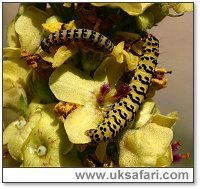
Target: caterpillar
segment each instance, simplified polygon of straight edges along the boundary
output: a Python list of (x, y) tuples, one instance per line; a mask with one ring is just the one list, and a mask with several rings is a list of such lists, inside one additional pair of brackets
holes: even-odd
[(96, 144), (111, 139), (117, 135), (125, 126), (125, 122), (134, 120), (134, 118), (142, 103), (146, 95), (148, 89), (157, 64), (157, 58), (159, 55), (159, 42), (157, 38), (150, 34), (148, 34), (135, 41), (140, 40), (144, 42), (142, 48), (142, 53), (140, 56), (140, 60), (135, 71), (135, 73), (129, 85), (131, 89), (125, 97), (121, 99), (117, 102), (113, 104), (107, 112), (106, 112), (104, 120), (98, 125), (96, 129), (91, 129), (86, 131), (86, 135), (88, 135), (91, 139), (91, 143)]
[(41, 47), (43, 51), (50, 53), (50, 50), (49, 50), (51, 46), (59, 45), (74, 41), (75, 42), (82, 42), (87, 45), (88, 45), (94, 49), (94, 50), (106, 53), (111, 53), (114, 47), (114, 45), (108, 38), (101, 34), (95, 31), (87, 29), (73, 29), (69, 30), (61, 30), (57, 32), (53, 33), (46, 37), (41, 41)]

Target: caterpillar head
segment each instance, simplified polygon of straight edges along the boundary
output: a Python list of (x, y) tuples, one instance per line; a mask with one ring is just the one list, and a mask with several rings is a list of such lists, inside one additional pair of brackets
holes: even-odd
[(98, 133), (97, 135), (98, 130), (94, 129), (91, 129), (86, 131), (86, 135), (90, 137), (91, 139), (91, 144), (97, 144), (100, 140)]
[[(157, 48), (159, 48), (159, 41), (155, 36), (151, 34), (146, 34), (148, 35), (142, 36), (140, 40), (144, 42), (143, 48), (147, 48), (149, 46), (153, 46)], [(158, 56), (157, 54), (156, 56)]]
[(97, 129), (91, 129), (86, 131), (86, 135), (90, 137), (91, 139), (91, 144), (95, 144), (93, 145), (100, 143), (100, 142), (109, 140), (111, 136), (110, 137), (110, 132), (109, 132), (107, 127), (104, 124), (106, 123), (104, 122), (100, 124)]
[(46, 41), (43, 40), (41, 43), (41, 49), (45, 52), (50, 53), (49, 47), (50, 48), (47, 44)]

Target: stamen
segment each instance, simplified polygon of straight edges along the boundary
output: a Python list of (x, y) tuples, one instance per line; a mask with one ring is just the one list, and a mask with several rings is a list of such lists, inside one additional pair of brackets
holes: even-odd
[(107, 94), (108, 92), (109, 94), (110, 88), (109, 84), (103, 84), (100, 89), (101, 96), (102, 94), (103, 96)]
[(182, 154), (176, 153), (178, 154), (174, 154), (173, 157), (173, 163), (178, 162), (184, 159), (189, 159), (189, 154), (190, 153)]
[(181, 145), (180, 141), (175, 141), (171, 143), (172, 151), (174, 152), (178, 150)]
[(126, 84), (122, 84), (117, 90), (117, 92), (114, 96), (114, 98), (119, 99), (123, 98), (124, 97), (128, 94), (131, 89), (131, 87), (130, 86)]
[(44, 146), (42, 145), (38, 147), (37, 150), (37, 155), (42, 156), (46, 155), (47, 151), (47, 148)]

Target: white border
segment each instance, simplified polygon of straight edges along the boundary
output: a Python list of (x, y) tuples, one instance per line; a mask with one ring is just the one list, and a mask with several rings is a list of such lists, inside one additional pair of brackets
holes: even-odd
[[(114, 183), (118, 182), (122, 183), (133, 182), (133, 183), (138, 182), (162, 182), (193, 183), (193, 168), (19, 168), (21, 169), (15, 168), (3, 168), (3, 182), (17, 182), (15, 183), (22, 182), (93, 182), (91, 183), (98, 182), (108, 182)], [(101, 174), (102, 176), (98, 175)]]

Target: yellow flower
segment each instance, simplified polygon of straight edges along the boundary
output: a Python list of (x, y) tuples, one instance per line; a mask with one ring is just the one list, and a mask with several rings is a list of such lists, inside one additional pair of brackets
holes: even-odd
[(139, 30), (146, 31), (144, 30), (149, 29), (155, 24), (154, 19), (154, 15), (150, 12), (146, 12), (144, 13), (141, 15), (140, 15), (136, 18), (138, 27), (141, 29)]
[[(120, 152), (119, 161), (120, 167), (147, 167), (164, 166), (162, 165), (157, 164), (157, 160), (166, 154), (166, 153), (170, 146), (170, 143), (173, 137), (173, 133), (171, 129), (164, 127), (158, 125), (154, 123), (151, 123), (142, 128), (138, 130), (130, 130), (126, 132), (121, 142), (120, 143)], [(169, 164), (170, 165), (172, 161), (171, 157), (169, 157), (171, 160)]]
[(170, 144), (173, 138), (173, 133), (172, 128), (176, 122), (177, 118), (177, 113), (173, 112), (165, 116), (158, 113), (152, 113), (157, 110), (155, 108), (155, 104), (149, 101), (147, 101), (142, 108), (138, 114), (135, 122), (132, 129), (127, 130), (120, 142), (120, 146), (119, 165), (123, 167), (162, 167), (169, 166), (172, 162), (172, 150)]
[(40, 166), (44, 167), (67, 166), (81, 166), (81, 164), (77, 157), (76, 153), (72, 152), (73, 145), (68, 139), (63, 127), (59, 126), (58, 118), (57, 120), (53, 111), (54, 104), (46, 105), (42, 105), (34, 102), (30, 104), (28, 112), (29, 113), (27, 118), (21, 117), (8, 125), (3, 134), (3, 142), (12, 158), (16, 160), (21, 163), (23, 167), (36, 167)]
[[(42, 58), (44, 60), (48, 62), (52, 63), (52, 67), (58, 67), (60, 66), (73, 55), (77, 52), (77, 48), (72, 45), (68, 45), (67, 47), (63, 45), (64, 46), (59, 47), (58, 49), (54, 48), (51, 49), (51, 53), (50, 54), (45, 52), (40, 48), (37, 52)], [(49, 32), (55, 32), (60, 30), (63, 23), (59, 22), (59, 20), (57, 17), (53, 16), (49, 18), (45, 24), (43, 24), (44, 29)], [(65, 29), (74, 29), (76, 28), (75, 21), (73, 20), (66, 24), (65, 25)]]
[[(102, 112), (96, 108), (96, 97), (95, 95), (103, 84), (105, 81), (107, 84), (107, 80), (105, 77), (103, 81), (95, 81), (85, 74), (69, 65), (65, 64), (55, 70), (55, 71), (51, 76), (49, 81), (49, 85), (56, 98), (62, 101), (79, 104), (83, 106), (75, 110), (71, 113), (69, 115), (64, 123), (66, 132), (67, 132), (69, 139), (72, 143), (86, 143), (90, 142), (90, 138), (85, 135), (85, 131), (92, 128), (90, 127), (95, 127), (102, 118)], [(76, 118), (79, 117), (79, 119)]]
[(14, 19), (13, 19), (11, 23), (8, 25), (7, 34), (7, 38), (8, 46), (11, 47), (18, 48), (20, 47), (19, 36), (16, 32), (15, 27), (15, 23), (17, 18), (16, 18)]
[(68, 8), (71, 7), (71, 3), (64, 3), (63, 6)]
[[(30, 70), (27, 65), (26, 65), (24, 60), (17, 57), (9, 56), (11, 57), (7, 60), (3, 61), (4, 68), (3, 71), (3, 107), (5, 107), (17, 109), (19, 110), (20, 108), (20, 101), (21, 95), (26, 102), (27, 97), (26, 92), (27, 84), (27, 80), (29, 76), (30, 72)], [(8, 54), (7, 55), (14, 53), (12, 51), (12, 49), (10, 53), (10, 48), (8, 51), (4, 49), (4, 54)]]
[(56, 104), (50, 104), (52, 105), (47, 105), (42, 109), (41, 114), (41, 118), (32, 130), (30, 134), (24, 143), (22, 150), (23, 158), (23, 167), (57, 167), (68, 166), (66, 167), (75, 166), (81, 166), (81, 164), (77, 157), (71, 154), (71, 152), (73, 145), (68, 139), (63, 127), (59, 123), (58, 119), (56, 119), (53, 108)]
[(113, 57), (110, 57), (104, 60), (101, 65), (94, 74), (95, 81), (87, 75), (83, 73), (79, 70), (67, 64), (62, 65), (54, 71), (49, 80), (49, 85), (56, 98), (62, 101), (73, 103), (81, 105), (82, 106), (76, 109), (68, 115), (64, 123), (65, 129), (69, 138), (72, 143), (79, 144), (89, 143), (91, 140), (89, 136), (85, 135), (86, 130), (92, 129), (96, 127), (103, 119), (103, 115), (102, 111), (98, 107), (97, 100), (97, 96), (102, 85), (111, 81), (111, 85), (112, 89), (108, 95), (114, 95), (115, 91), (115, 85), (123, 73), (125, 68), (121, 64), (117, 64), (117, 62), (113, 61)]
[(44, 29), (46, 31), (50, 33), (56, 32), (60, 30), (63, 23), (62, 22), (61, 18), (57, 16), (54, 15), (54, 16), (49, 17), (46, 21), (46, 23), (43, 23), (42, 26)]
[(116, 61), (119, 63), (123, 63), (124, 61), (123, 50), (124, 52), (124, 46), (125, 42), (123, 41), (121, 42), (117, 45), (115, 46), (112, 52), (112, 55), (116, 57)]
[[(116, 59), (116, 58), (111, 56), (106, 58), (105, 58), (98, 68), (97, 69), (94, 74), (93, 79), (99, 81), (100, 81), (104, 82), (106, 77), (108, 80), (108, 82), (111, 88), (114, 88), (119, 80), (122, 76), (124, 74), (125, 68), (125, 64), (119, 64)], [(116, 74), (113, 74), (114, 73)]]
[(192, 12), (193, 10), (193, 3), (173, 3), (176, 4), (172, 7), (176, 13), (181, 14), (179, 13)]
[(65, 25), (62, 21), (60, 17), (54, 15), (50, 17), (46, 20), (46, 23), (42, 24), (43, 27), (45, 31), (49, 32), (50, 33), (56, 32), (60, 30), (61, 30), (61, 26), (64, 24), (64, 28), (67, 29), (76, 29), (75, 20), (70, 21), (67, 25), (66, 23)]
[(7, 126), (3, 133), (3, 144), (6, 145), (10, 155), (12, 156), (12, 158), (20, 162), (24, 161), (23, 160), (22, 148), (25, 142), (32, 130), (37, 124), (40, 118), (41, 118), (40, 111), (36, 111), (30, 114), (29, 115), (28, 121), (22, 117), (17, 120), (14, 121)]
[(15, 24), (15, 30), (19, 37), (20, 47), (21, 45), (21, 51), (26, 51), (30, 53), (33, 53), (39, 48), (41, 40), (42, 35), (42, 23), (44, 23), (45, 22), (47, 18), (47, 14), (44, 12), (34, 7), (30, 6), (24, 12), (16, 21)]
[(128, 69), (131, 71), (133, 71), (136, 67), (139, 61), (139, 57), (134, 55), (131, 53), (124, 50), (124, 44), (125, 44), (124, 41), (121, 42), (113, 48), (112, 55), (117, 59), (115, 60), (119, 63), (123, 63), (126, 62), (127, 64)]
[(190, 12), (193, 11), (193, 4), (191, 3), (155, 3), (144, 12), (136, 17), (136, 22), (140, 30), (145, 31), (148, 29), (152, 28), (154, 26), (163, 19), (167, 16), (174, 16), (176, 17), (178, 15), (174, 15), (170, 14), (170, 9), (174, 9), (175, 12), (179, 14), (182, 14), (186, 12)]
[(107, 6), (115, 8), (118, 7), (116, 8), (120, 8), (122, 9), (130, 15), (132, 16), (136, 16), (142, 14), (147, 8), (153, 4), (154, 3), (91, 3), (92, 5), (97, 6)]

